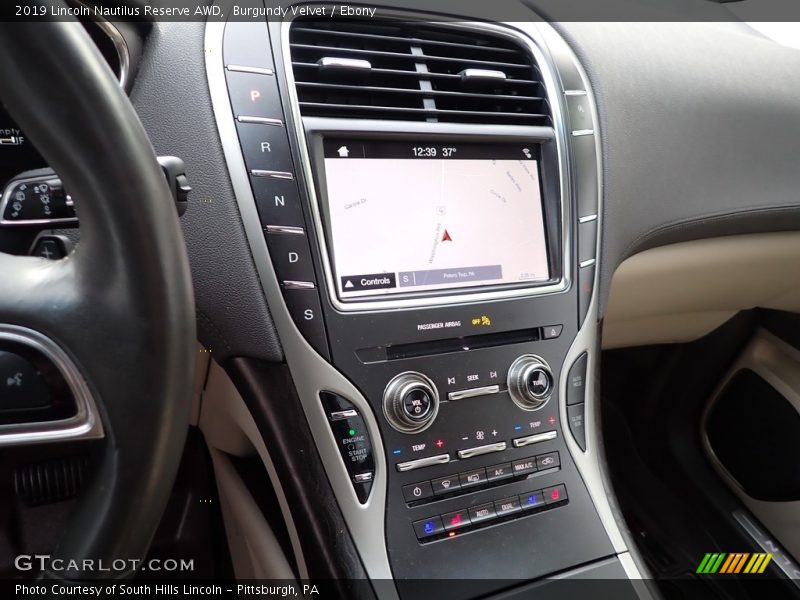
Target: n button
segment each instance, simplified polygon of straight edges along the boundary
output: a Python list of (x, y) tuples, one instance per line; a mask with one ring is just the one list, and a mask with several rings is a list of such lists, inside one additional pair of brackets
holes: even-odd
[(274, 225), (303, 226), (304, 221), (297, 184), (294, 180), (251, 176), (251, 181), (262, 226)]

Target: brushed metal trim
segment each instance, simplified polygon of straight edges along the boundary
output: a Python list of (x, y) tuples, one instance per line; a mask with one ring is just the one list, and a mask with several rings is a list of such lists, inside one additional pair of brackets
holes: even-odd
[(438, 455), (397, 463), (396, 468), (400, 473), (436, 465), (449, 463), (451, 459), (449, 453)]
[(98, 439), (104, 436), (103, 425), (87, 383), (74, 363), (64, 350), (48, 337), (37, 331), (16, 325), (0, 324), (0, 339), (24, 345), (36, 350), (52, 362), (64, 379), (75, 400), (77, 412), (71, 418), (54, 421), (0, 425), (0, 446), (19, 445), (59, 441), (71, 439)]
[(245, 73), (258, 74), (270, 76), (274, 76), (275, 72), (271, 69), (266, 68), (232, 64), (226, 64), (226, 70), (236, 72), (241, 72)]
[(284, 125), (283, 121), (279, 119), (264, 117), (253, 116), (243, 115), (238, 115), (236, 118), (237, 122), (241, 123), (258, 124), (277, 127), (283, 127)]
[(458, 458), (465, 459), (483, 455), (495, 452), (505, 451), (507, 447), (506, 441), (496, 443), (484, 445), (482, 446), (458, 450), (457, 453)]
[(455, 401), (486, 395), (497, 394), (500, 390), (499, 384), (479, 387), (462, 390), (454, 391), (448, 393), (448, 400)]
[(557, 431), (553, 430), (554, 431), (545, 432), (514, 439), (513, 444), (514, 448), (519, 448), (545, 441), (556, 439), (558, 435)]

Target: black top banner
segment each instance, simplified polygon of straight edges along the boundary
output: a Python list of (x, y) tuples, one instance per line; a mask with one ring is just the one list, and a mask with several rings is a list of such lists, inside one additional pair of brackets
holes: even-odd
[(65, 20), (80, 18), (151, 22), (156, 21), (282, 21), (300, 18), (354, 18), (370, 20), (402, 18), (404, 13), (422, 13), (428, 21), (471, 20), (498, 22), (554, 21), (571, 22), (734, 22), (741, 21), (800, 22), (800, 2), (796, 0), (492, 0), (437, 0), (434, 4), (427, 0), (378, 0), (366, 3), (318, 2), (299, 2), (292, 0), (222, 0), (215, 2), (208, 0), (11, 0), (0, 4), (0, 21)]

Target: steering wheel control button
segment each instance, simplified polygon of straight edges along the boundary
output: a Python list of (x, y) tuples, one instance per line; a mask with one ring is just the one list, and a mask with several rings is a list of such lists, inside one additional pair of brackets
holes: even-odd
[(251, 183), (262, 227), (269, 225), (283, 225), (304, 227), (304, 220), (297, 183), (293, 180), (258, 177), (250, 177)]
[(405, 433), (412, 433), (422, 431), (431, 425), (437, 415), (439, 406), (439, 399), (437, 389), (431, 380), (423, 374), (409, 371), (397, 375), (389, 381), (384, 391), (383, 398), (383, 412), (390, 425), (398, 431)]
[(515, 448), (519, 448), (546, 441), (557, 439), (557, 431), (553, 430), (553, 431), (544, 432), (521, 437), (513, 440), (513, 444)]
[(299, 234), (286, 232), (278, 233), (266, 233), (266, 240), (275, 270), (279, 280), (311, 281), (315, 280), (310, 249), (305, 233), (301, 231)]
[(588, 355), (584, 352), (571, 366), (568, 374), (566, 395), (567, 397), (567, 405), (579, 404), (585, 402), (585, 390), (587, 369)]
[(458, 450), (457, 454), (459, 459), (465, 459), (496, 452), (504, 451), (507, 446), (505, 441), (466, 449)]
[(567, 406), (567, 415), (570, 431), (576, 443), (582, 451), (586, 450), (585, 428), (584, 419), (584, 403), (580, 403)]
[(60, 179), (54, 176), (51, 170), (47, 170), (45, 175), (39, 176), (22, 176), (8, 183), (3, 193), (0, 202), (0, 225), (44, 225), (54, 223), (64, 224), (77, 222), (72, 199), (65, 193)]
[(493, 503), (489, 503), (469, 508), (469, 517), (472, 524), (476, 524), (496, 518), (497, 514)]
[(450, 454), (441, 454), (433, 456), (397, 463), (396, 468), (398, 472), (404, 472), (418, 469), (441, 464), (446, 464), (450, 462)]
[(542, 336), (544, 340), (554, 339), (559, 337), (563, 329), (563, 325), (550, 325), (542, 328)]
[(537, 470), (541, 471), (560, 467), (560, 458), (558, 452), (553, 452), (542, 455), (537, 455), (536, 460)]
[(62, 236), (52, 235), (41, 235), (35, 242), (29, 254), (50, 260), (57, 260), (65, 257), (68, 252), (67, 241)]
[(406, 416), (415, 421), (424, 421), (430, 412), (433, 404), (433, 399), (431, 394), (424, 388), (412, 388), (402, 397), (402, 408)]
[(427, 499), (433, 496), (433, 490), (430, 482), (428, 481), (402, 486), (402, 491), (405, 501), (409, 503)]
[(236, 66), (254, 67), (267, 70), (270, 74), (274, 72), (274, 67), (271, 49), (269, 45), (269, 35), (265, 20), (241, 21), (229, 20), (225, 26), (223, 48), (223, 59), (228, 70), (235, 70)]
[(459, 476), (461, 487), (462, 489), (480, 485), (487, 483), (487, 474), (485, 468), (480, 468), (462, 473)]
[(240, 115), (282, 120), (284, 117), (277, 84), (274, 76), (227, 70), (226, 75), (233, 113), (236, 118)]
[(51, 403), (51, 398), (46, 384), (37, 369), (25, 358), (12, 352), (0, 351), (0, 410), (7, 411), (21, 411), (48, 407)]
[(496, 501), (494, 502), (497, 516), (502, 517), (521, 511), (522, 509), (519, 498), (515, 496)]
[(293, 167), (287, 134), (281, 121), (273, 122), (264, 120), (260, 123), (258, 117), (239, 116), (237, 120), (237, 129), (246, 165), (251, 170), (292, 171)]
[(510, 462), (491, 466), (486, 468), (489, 483), (510, 478), (514, 476), (511, 463)]
[(431, 483), (433, 489), (434, 495), (442, 495), (451, 493), (461, 489), (461, 483), (458, 475), (452, 475), (450, 476), (444, 477), (432, 480)]
[(512, 462), (512, 471), (515, 476), (525, 475), (537, 471), (536, 459), (532, 457), (527, 459), (517, 460)]
[(535, 509), (545, 505), (544, 497), (542, 491), (533, 491), (519, 496), (520, 504), (523, 510)]
[(554, 504), (568, 500), (567, 490), (564, 484), (560, 484), (555, 486), (543, 489), (542, 492), (546, 504)]
[(542, 358), (534, 355), (523, 355), (516, 359), (509, 369), (507, 381), (509, 394), (514, 402), (521, 408), (528, 410), (537, 410), (546, 404), (550, 397), (553, 390), (553, 377), (550, 368)]
[(471, 524), (469, 514), (467, 509), (462, 509), (442, 515), (442, 520), (446, 531), (449, 531), (463, 528)]
[[(312, 347), (324, 357), (329, 358), (329, 352), (327, 338), (322, 315), (322, 310), (318, 294), (313, 282), (299, 281), (285, 281), (283, 287), (283, 294), (288, 310), (300, 332)], [(309, 284), (311, 287), (306, 287), (302, 284)]]
[(324, 409), (329, 419), (329, 423), (340, 454), (350, 477), (354, 491), (358, 499), (362, 504), (366, 502), (372, 486), (375, 470), (375, 465), (371, 441), (364, 421), (356, 409), (350, 402), (338, 395), (328, 392), (321, 392), (320, 397)]
[(430, 518), (414, 522), (413, 527), (417, 537), (420, 540), (434, 536), (443, 533), (445, 529), (440, 516), (435, 516)]

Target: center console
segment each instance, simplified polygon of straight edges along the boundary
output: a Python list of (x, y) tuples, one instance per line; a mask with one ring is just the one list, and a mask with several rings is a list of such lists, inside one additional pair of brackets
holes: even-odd
[(222, 55), (209, 61), (209, 78), (223, 142), (245, 225), (307, 418), (344, 516), (370, 578), (394, 578), (400, 597), (414, 597), (422, 580), (475, 580), (460, 596), (483, 596), (517, 581), (532, 580), (625, 553), (597, 469), (591, 415), (595, 329), (592, 300), (597, 249), (599, 177), (592, 94), (572, 54), (549, 26), (431, 23), (416, 15), (389, 15), (383, 24), (341, 18), (333, 25), (310, 21), (220, 24), (215, 43)]

